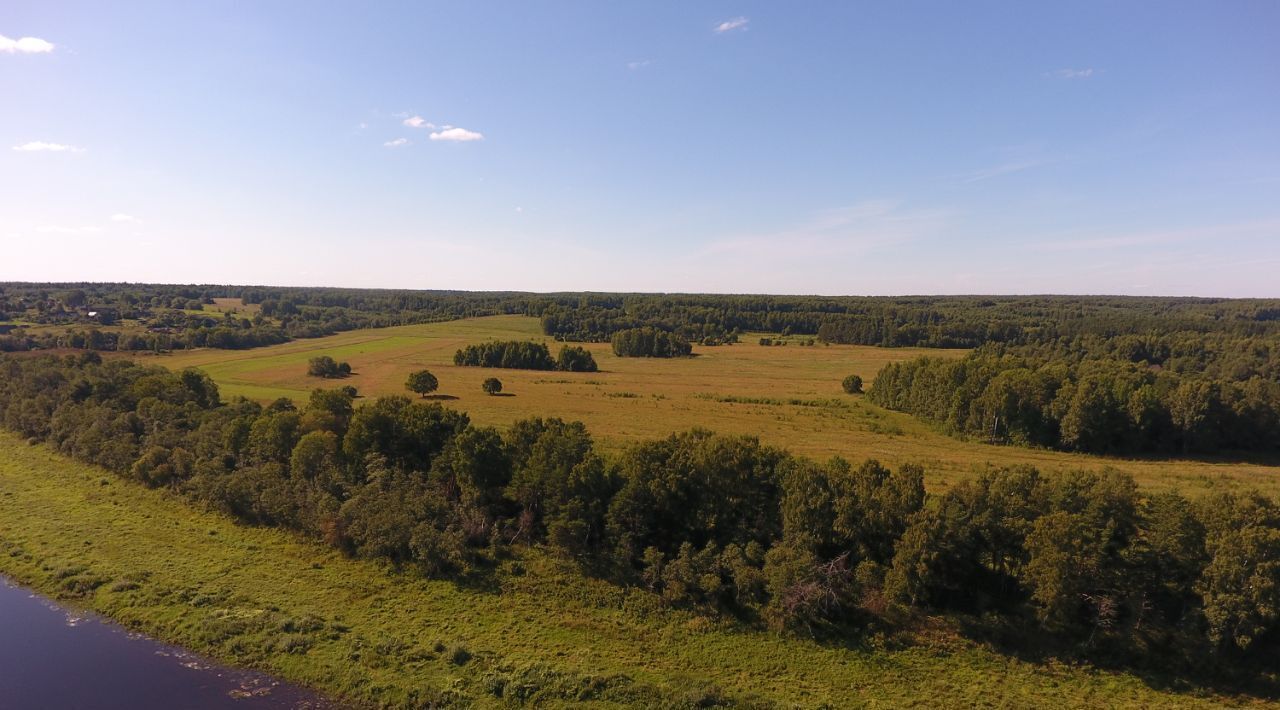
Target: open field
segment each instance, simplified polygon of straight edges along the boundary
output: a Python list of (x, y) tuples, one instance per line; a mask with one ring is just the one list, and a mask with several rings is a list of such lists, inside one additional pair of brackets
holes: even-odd
[[(926, 467), (928, 484), (936, 490), (988, 464), (1032, 464), (1044, 470), (1110, 466), (1129, 472), (1143, 485), (1153, 488), (1176, 487), (1192, 496), (1220, 488), (1255, 488), (1271, 494), (1280, 493), (1280, 467), (1271, 461), (1120, 459), (961, 441), (942, 434), (906, 414), (889, 411), (841, 391), (839, 382), (846, 374), (859, 374), (869, 384), (883, 364), (919, 356), (960, 357), (963, 351), (837, 346), (759, 346), (755, 335), (734, 346), (694, 347), (696, 357), (670, 360), (614, 357), (608, 344), (587, 344), (602, 369), (597, 373), (570, 373), (454, 367), (451, 357), (460, 346), (492, 339), (543, 339), (536, 318), (499, 316), (347, 333), (245, 351), (199, 350), (162, 356), (138, 355), (143, 362), (158, 362), (173, 368), (200, 367), (218, 382), (225, 397), (239, 395), (267, 402), (280, 396), (303, 400), (312, 388), (353, 384), (362, 395), (405, 394), (404, 381), (410, 370), (429, 368), (440, 380), (439, 396), (480, 424), (502, 426), (532, 415), (584, 420), (595, 437), (610, 448), (695, 427), (760, 436), (763, 441), (818, 459), (837, 454), (857, 461), (871, 456), (891, 465), (917, 461)], [(307, 360), (322, 353), (351, 363), (355, 374), (345, 381), (323, 380), (306, 376)], [(509, 396), (491, 397), (481, 392), (480, 383), (489, 376), (500, 377)]]
[(219, 515), (199, 512), (171, 494), (121, 481), (103, 470), (70, 461), (44, 446), (29, 446), (10, 433), (0, 433), (0, 572), (44, 592), (108, 614), (127, 625), (230, 662), (255, 666), (348, 698), (398, 705), (440, 700), (481, 707), (509, 704), (518, 697), (542, 707), (584, 704), (568, 698), (611, 698), (599, 705), (686, 706), (714, 697), (784, 707), (1030, 707), (1051, 699), (1059, 707), (1210, 707), (1256, 700), (1172, 693), (1151, 688), (1134, 676), (1065, 665), (1024, 663), (963, 641), (941, 628), (931, 633), (932, 645), (899, 650), (836, 647), (754, 631), (659, 608), (651, 595), (590, 580), (541, 555), (504, 562), (488, 583), (465, 586), (387, 571), (277, 530), (242, 527)]

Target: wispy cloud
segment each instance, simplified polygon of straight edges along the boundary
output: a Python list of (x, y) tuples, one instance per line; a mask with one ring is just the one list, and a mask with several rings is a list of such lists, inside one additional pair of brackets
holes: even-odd
[(646, 59), (642, 60), (628, 62), (626, 66), (630, 70), (636, 70), (647, 67), (652, 63), (651, 60)]
[(21, 53), (25, 54), (48, 53), (53, 51), (55, 45), (43, 39), (32, 37), (23, 37), (16, 40), (0, 35), (0, 52), (11, 54)]
[(403, 125), (413, 128), (419, 128), (434, 129), (438, 127), (434, 124), (427, 121), (420, 116), (414, 115), (403, 120)]
[(961, 177), (961, 182), (966, 183), (977, 182), (1034, 168), (1046, 164), (1045, 160), (1025, 160), (1008, 162), (987, 168), (975, 171)]
[(83, 152), (84, 149), (74, 146), (63, 144), (41, 141), (33, 141), (26, 143), (13, 146), (13, 151), (28, 152)]
[(409, 144), (408, 139), (401, 137), (383, 143), (384, 147), (393, 148), (401, 147)]
[(1064, 68), (1051, 72), (1050, 76), (1061, 79), (1088, 79), (1102, 72), (1091, 68), (1084, 68), (1080, 69), (1068, 68)]
[(132, 215), (121, 213), (116, 213), (109, 218), (113, 222), (127, 224), (141, 224), (142, 220)]
[(474, 141), (479, 141), (484, 139), (483, 133), (472, 131), (460, 127), (444, 126), (440, 131), (434, 132), (429, 135), (430, 140), (435, 141), (469, 142)]
[(743, 16), (739, 16), (720, 23), (713, 28), (713, 31), (718, 34), (739, 30), (745, 31), (748, 27), (749, 19)]

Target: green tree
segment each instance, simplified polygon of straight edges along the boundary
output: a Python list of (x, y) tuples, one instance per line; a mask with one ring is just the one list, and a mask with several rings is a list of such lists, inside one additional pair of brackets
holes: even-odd
[(351, 372), (351, 368), (349, 364), (345, 362), (339, 363), (329, 356), (325, 355), (309, 359), (308, 374), (312, 376), (327, 378), (340, 378), (349, 376)]
[(406, 382), (406, 388), (413, 392), (417, 393), (424, 397), (438, 388), (438, 380), (433, 374), (426, 370), (420, 370), (410, 374)]
[(842, 386), (844, 391), (849, 394), (863, 394), (863, 380), (859, 375), (851, 374), (846, 377), (842, 382)]
[(503, 386), (500, 380), (493, 377), (491, 377), (484, 380), (482, 384), (482, 390), (489, 395), (495, 395), (501, 392), (503, 388)]

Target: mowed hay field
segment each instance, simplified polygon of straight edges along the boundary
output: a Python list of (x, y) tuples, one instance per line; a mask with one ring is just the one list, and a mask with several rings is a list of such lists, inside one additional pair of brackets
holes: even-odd
[[(871, 457), (893, 466), (911, 462), (925, 465), (927, 485), (937, 491), (987, 465), (1032, 464), (1046, 471), (1111, 466), (1131, 473), (1142, 485), (1152, 488), (1177, 488), (1192, 496), (1215, 490), (1256, 488), (1272, 495), (1280, 494), (1280, 466), (1272, 461), (1120, 459), (979, 443), (951, 438), (910, 416), (876, 407), (863, 397), (843, 393), (839, 384), (847, 374), (861, 374), (868, 387), (883, 364), (921, 356), (961, 358), (966, 351), (855, 346), (759, 346), (755, 335), (734, 346), (694, 347), (695, 357), (678, 359), (617, 358), (607, 343), (587, 344), (602, 371), (593, 374), (457, 367), (452, 364), (455, 351), (464, 345), (492, 340), (528, 339), (548, 342), (554, 356), (560, 345), (541, 334), (538, 319), (520, 316), (495, 316), (446, 322), (358, 331), (245, 351), (199, 350), (159, 356), (141, 355), (137, 359), (174, 368), (197, 367), (209, 373), (220, 385), (224, 398), (238, 395), (265, 402), (288, 396), (301, 403), (317, 387), (355, 386), (363, 397), (408, 393), (403, 386), (410, 371), (427, 368), (441, 381), (436, 398), (469, 414), (474, 423), (504, 427), (519, 419), (543, 415), (583, 421), (598, 441), (610, 448), (695, 427), (757, 436), (763, 441), (820, 460), (836, 454), (857, 461)], [(322, 354), (350, 363), (355, 374), (346, 380), (325, 380), (307, 376), (307, 360)], [(503, 382), (503, 397), (482, 393), (481, 381), (496, 376)]]

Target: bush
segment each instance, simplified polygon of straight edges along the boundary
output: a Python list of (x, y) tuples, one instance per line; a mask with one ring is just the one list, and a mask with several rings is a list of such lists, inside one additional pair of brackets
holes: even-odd
[(482, 390), (489, 395), (494, 395), (500, 393), (503, 387), (501, 381), (493, 376), (484, 380), (482, 384)]
[(349, 376), (352, 370), (349, 364), (345, 362), (338, 362), (328, 355), (309, 359), (308, 375), (317, 377), (330, 378), (343, 378)]
[(863, 394), (863, 380), (859, 375), (851, 374), (842, 380), (842, 386), (844, 391), (849, 394)]

